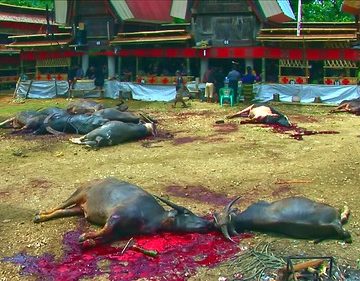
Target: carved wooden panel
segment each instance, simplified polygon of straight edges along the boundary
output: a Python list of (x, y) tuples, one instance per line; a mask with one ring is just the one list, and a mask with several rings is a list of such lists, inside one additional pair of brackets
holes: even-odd
[(212, 46), (239, 46), (250, 45), (254, 43), (257, 31), (259, 28), (254, 16), (248, 14), (246, 15), (238, 15), (216, 16), (205, 15), (201, 16), (199, 15), (196, 19), (194, 30), (195, 36), (195, 41), (198, 42), (203, 40), (207, 40), (211, 41)]

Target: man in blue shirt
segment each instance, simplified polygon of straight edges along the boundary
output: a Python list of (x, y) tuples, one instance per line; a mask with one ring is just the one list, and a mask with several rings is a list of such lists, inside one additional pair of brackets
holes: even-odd
[(228, 73), (227, 77), (229, 81), (229, 87), (233, 89), (234, 93), (234, 97), (235, 103), (238, 99), (238, 81), (240, 80), (241, 76), (240, 72), (237, 69), (235, 64), (233, 64), (232, 70)]
[(253, 74), (252, 69), (250, 66), (247, 66), (247, 70), (246, 75), (243, 76), (242, 81), (243, 84), (251, 84), (255, 83), (256, 80), (256, 76)]

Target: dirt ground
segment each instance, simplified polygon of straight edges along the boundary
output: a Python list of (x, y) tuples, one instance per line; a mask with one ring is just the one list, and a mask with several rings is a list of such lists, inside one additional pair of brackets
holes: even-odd
[[(284, 238), (276, 239), (273, 245), (274, 251), (285, 256), (299, 254), (308, 255), (334, 256), (339, 263), (355, 267), (360, 253), (360, 231), (359, 220), (360, 214), (359, 185), (360, 152), (359, 139), (360, 117), (345, 113), (329, 114), (330, 106), (273, 104), (278, 110), (288, 115), (289, 119), (299, 126), (312, 130), (335, 131), (339, 134), (322, 134), (307, 136), (299, 141), (260, 125), (240, 124), (241, 119), (225, 120), (225, 124), (214, 124), (218, 120), (246, 106), (242, 104), (236, 107), (189, 101), (189, 108), (171, 108), (171, 103), (128, 101), (129, 109), (133, 111), (143, 110), (158, 120), (160, 135), (159, 139), (148, 139), (96, 150), (90, 150), (68, 142), (68, 137), (19, 135), (9, 134), (9, 130), (0, 129), (0, 169), (2, 175), (0, 179), (0, 234), (1, 238), (0, 259), (25, 251), (33, 255), (40, 255), (46, 252), (54, 253), (59, 258), (62, 254), (61, 239), (64, 233), (76, 228), (77, 218), (69, 218), (38, 224), (32, 222), (35, 211), (51, 208), (63, 201), (74, 191), (76, 184), (97, 178), (113, 176), (138, 185), (150, 192), (159, 195), (169, 195), (172, 201), (185, 206), (198, 214), (205, 215), (222, 208), (225, 203), (197, 197), (199, 190), (222, 194), (227, 198), (243, 196), (239, 208), (244, 208), (251, 203), (261, 199), (273, 200), (295, 195), (300, 195), (340, 208), (347, 204), (352, 212), (346, 228), (352, 233), (353, 243), (348, 245), (340, 241), (326, 241), (319, 244)], [(69, 102), (63, 99), (43, 100), (27, 100), (23, 103), (12, 102), (11, 96), (1, 95), (0, 100), (0, 122), (21, 110), (34, 109), (55, 105), (63, 107)], [(6, 262), (0, 262), (0, 280), (35, 280), (35, 277), (19, 275), (19, 266)], [(218, 280), (219, 275), (226, 274), (220, 268), (210, 269), (203, 268), (189, 280)], [(254, 238), (247, 239), (245, 243), (252, 244), (273, 238), (269, 235), (256, 234)], [(174, 186), (178, 187), (178, 193), (168, 194)], [(114, 100), (104, 100), (107, 105), (116, 104)], [(92, 280), (108, 280), (103, 276)]]

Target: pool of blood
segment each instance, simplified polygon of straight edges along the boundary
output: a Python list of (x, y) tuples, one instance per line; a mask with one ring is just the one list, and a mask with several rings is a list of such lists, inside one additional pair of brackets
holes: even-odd
[[(295, 124), (289, 127), (282, 126), (277, 124), (262, 124), (263, 127), (271, 127), (274, 132), (278, 133), (287, 134), (291, 137), (297, 140), (303, 140), (303, 136), (306, 136), (320, 134), (339, 134), (339, 132), (338, 131), (326, 130), (318, 131), (312, 130), (308, 130), (304, 128), (299, 127)], [(248, 124), (250, 123), (255, 124), (253, 123), (255, 122), (251, 121), (244, 120), (239, 123), (241, 124)]]
[[(41, 256), (32, 256), (24, 252), (18, 253), (13, 256), (4, 258), (2, 262), (9, 262), (20, 265), (20, 275), (25, 276), (34, 276), (39, 280), (70, 281), (94, 277), (105, 273), (110, 280), (132, 281), (141, 278), (148, 280), (166, 280), (183, 281), (195, 274), (197, 267), (213, 267), (230, 258), (240, 251), (236, 243), (228, 242), (220, 233), (214, 232), (203, 234), (184, 234), (162, 233), (150, 236), (134, 237), (135, 244), (147, 250), (156, 250), (159, 254), (155, 257), (147, 256), (130, 248), (121, 254), (125, 241), (121, 247), (107, 244), (88, 249), (83, 249), (77, 241), (81, 231), (70, 231), (63, 236), (63, 246), (64, 254), (62, 258), (57, 260), (52, 254), (46, 253)], [(233, 238), (237, 241), (251, 236), (248, 234), (243, 234)]]

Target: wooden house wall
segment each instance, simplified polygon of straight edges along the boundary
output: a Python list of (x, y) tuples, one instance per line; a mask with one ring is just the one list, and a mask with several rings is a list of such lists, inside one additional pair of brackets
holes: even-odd
[(256, 35), (258, 28), (255, 17), (252, 15), (241, 15), (237, 16), (231, 15), (216, 16), (206, 15), (202, 15), (197, 17), (194, 30), (194, 36), (196, 43), (204, 40), (211, 41), (211, 46), (222, 46), (226, 45), (231, 46), (243, 46), (254, 45)]
[(193, 31), (195, 42), (207, 41), (211, 41), (211, 45), (216, 47), (227, 46), (247, 46), (256, 44), (256, 35), (260, 26), (255, 14), (249, 6), (248, 1), (216, 0), (211, 0), (207, 1), (200, 1), (199, 5), (193, 9)]
[(91, 1), (91, 2), (80, 0), (77, 4), (77, 12), (76, 19), (74, 19), (74, 23), (77, 24), (81, 22), (85, 23), (85, 27), (87, 34), (87, 38), (90, 40), (103, 39), (107, 39), (109, 34), (111, 38), (118, 33), (117, 26), (113, 17), (108, 11), (107, 7), (103, 1)]

